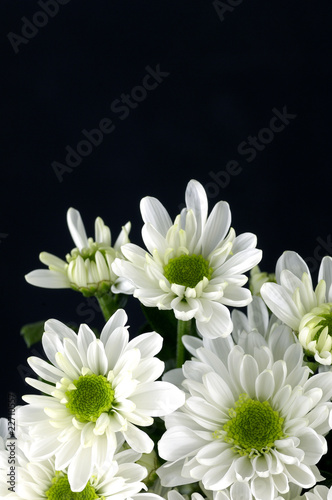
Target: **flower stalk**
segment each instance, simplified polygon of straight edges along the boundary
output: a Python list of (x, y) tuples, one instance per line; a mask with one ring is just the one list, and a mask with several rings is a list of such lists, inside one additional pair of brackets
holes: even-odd
[(182, 337), (185, 335), (189, 335), (193, 334), (191, 332), (192, 320), (185, 321), (181, 320), (178, 320), (177, 327), (177, 339), (176, 362), (176, 366), (177, 368), (181, 368), (185, 360), (185, 349), (182, 341)]
[(104, 317), (105, 321), (108, 321), (113, 314), (120, 308), (122, 308), (126, 305), (127, 301), (127, 296), (123, 294), (114, 294), (111, 292), (103, 294), (102, 296), (96, 296), (99, 306)]

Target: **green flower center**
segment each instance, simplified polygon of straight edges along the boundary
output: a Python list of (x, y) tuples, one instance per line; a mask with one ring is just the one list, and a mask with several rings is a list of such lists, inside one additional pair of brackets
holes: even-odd
[(95, 422), (102, 413), (107, 412), (112, 408), (112, 404), (114, 397), (114, 391), (111, 385), (104, 376), (92, 374), (90, 375), (81, 376), (76, 380), (72, 381), (76, 388), (66, 392), (66, 396), (68, 401), (66, 405), (70, 412), (75, 415), (76, 419), (82, 422)]
[(56, 474), (52, 481), (52, 485), (48, 491), (46, 491), (46, 498), (50, 500), (93, 500), (101, 498), (96, 494), (95, 489), (90, 485), (89, 481), (82, 492), (72, 492), (68, 480), (67, 475), (64, 475), (60, 472), (56, 472)]
[(223, 437), (225, 441), (234, 445), (233, 450), (243, 456), (250, 455), (250, 456), (263, 454), (269, 451), (274, 445), (275, 441), (284, 437), (283, 428), (284, 419), (280, 417), (278, 412), (273, 410), (269, 403), (250, 399), (247, 394), (241, 394), (239, 400), (235, 403), (235, 407), (229, 410), (229, 414), (231, 418), (223, 427)]
[(213, 269), (209, 267), (209, 263), (200, 255), (190, 255), (192, 256), (184, 255), (169, 260), (168, 264), (164, 268), (164, 273), (169, 282), (188, 287), (193, 288), (206, 276), (210, 280), (213, 270)]

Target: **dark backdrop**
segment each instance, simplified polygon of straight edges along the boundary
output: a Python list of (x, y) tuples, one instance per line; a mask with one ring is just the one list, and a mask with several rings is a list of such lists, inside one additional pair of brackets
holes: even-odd
[[(102, 318), (91, 305), (82, 309), (82, 297), (69, 290), (45, 290), (27, 285), (23, 274), (40, 267), (38, 255), (43, 249), (62, 257), (73, 247), (66, 225), (66, 211), (71, 205), (81, 211), (88, 233), (92, 236), (95, 216), (101, 216), (116, 236), (122, 224), (132, 220), (131, 240), (140, 243), (141, 221), (138, 201), (147, 194), (161, 199), (174, 217), (182, 203), (186, 185), (190, 178), (197, 178), (208, 190), (210, 206), (222, 198), (230, 203), (236, 232), (251, 231), (257, 234), (259, 246), (265, 252), (260, 268), (273, 271), (276, 260), (285, 248), (296, 250), (306, 259), (315, 274), (322, 254), (331, 253), (331, 89), (331, 37), (332, 5), (330, 1), (296, 0), (291, 1), (203, 0), (155, 2), (151, 1), (2, 0), (0, 7), (2, 58), (1, 96), (1, 137), (2, 141), (0, 230), (2, 415), (7, 413), (7, 395), (10, 390), (19, 396), (30, 389), (23, 382), (27, 356), (41, 350), (27, 349), (19, 333), (22, 324), (52, 317), (71, 323), (87, 322), (92, 326), (101, 326)], [(129, 321), (134, 334), (141, 321), (138, 302), (129, 301)]]

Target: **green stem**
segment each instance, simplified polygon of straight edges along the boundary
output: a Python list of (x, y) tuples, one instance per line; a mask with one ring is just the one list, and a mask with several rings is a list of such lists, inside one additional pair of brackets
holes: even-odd
[(176, 364), (177, 368), (181, 368), (185, 360), (185, 348), (182, 342), (182, 337), (185, 335), (190, 335), (191, 333), (191, 328), (192, 320), (186, 321), (178, 320), (177, 327), (177, 355)]
[(127, 300), (127, 296), (120, 294), (113, 294), (111, 291), (97, 298), (100, 308), (104, 317), (105, 321), (108, 321), (111, 316), (120, 308), (124, 306)]

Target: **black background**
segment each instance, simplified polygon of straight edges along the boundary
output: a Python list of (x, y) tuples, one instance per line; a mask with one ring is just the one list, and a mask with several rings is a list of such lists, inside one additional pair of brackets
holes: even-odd
[[(31, 390), (23, 381), (27, 356), (41, 351), (40, 347), (28, 350), (19, 332), (22, 324), (53, 317), (65, 322), (101, 327), (103, 318), (90, 305), (84, 306), (82, 296), (70, 290), (50, 290), (33, 287), (25, 282), (24, 274), (43, 266), (38, 259), (39, 251), (46, 250), (62, 258), (74, 246), (66, 226), (66, 211), (71, 205), (80, 211), (89, 236), (93, 236), (95, 218), (100, 215), (116, 237), (122, 225), (130, 220), (132, 224), (131, 240), (141, 245), (139, 202), (146, 194), (160, 198), (174, 218), (183, 202), (185, 188), (190, 178), (196, 178), (208, 189), (210, 206), (222, 199), (230, 203), (236, 233), (251, 231), (258, 235), (258, 245), (264, 252), (261, 268), (272, 272), (277, 259), (285, 249), (296, 250), (307, 259), (313, 272), (317, 271), (320, 257), (331, 250), (321, 242), (328, 242), (331, 231), (331, 37), (332, 5), (330, 1), (273, 1), (225, 0), (226, 9), (206, 0), (154, 2), (150, 1), (66, 1), (53, 17), (35, 14), (44, 10), (37, 1), (2, 0), (0, 7), (2, 59), (1, 94), (1, 136), (2, 142), (0, 231), (2, 416), (6, 416), (8, 391), (15, 392), (20, 403), (20, 395)], [(57, 176), (51, 164), (55, 161), (65, 164), (66, 146), (75, 148), (84, 137), (81, 131), (96, 129), (103, 118), (111, 119), (116, 128), (71, 171)], [(112, 103), (141, 84), (149, 67), (155, 70), (158, 64), (162, 72), (169, 73), (125, 118), (110, 109)], [(268, 126), (275, 110), (285, 109), (295, 117), (249, 162), (249, 154), (238, 150), (239, 145)], [(134, 334), (141, 321), (139, 306), (132, 298), (129, 302), (129, 323)], [(239, 173), (226, 180), (223, 172), (231, 160), (237, 160)], [(46, 25), (30, 31), (22, 31), (27, 21)], [(31, 36), (21, 41), (22, 32)], [(212, 177), (224, 180), (221, 186)]]

